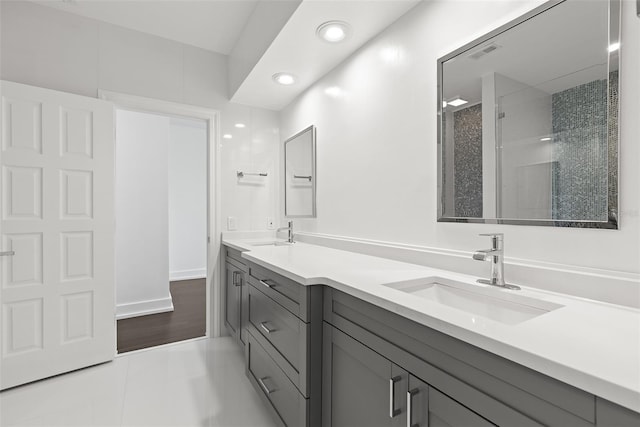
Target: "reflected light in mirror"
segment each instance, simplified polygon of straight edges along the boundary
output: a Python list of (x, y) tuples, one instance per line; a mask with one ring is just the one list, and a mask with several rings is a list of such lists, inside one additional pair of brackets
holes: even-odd
[(465, 104), (469, 102), (459, 97), (454, 97), (454, 98), (448, 101), (446, 101), (446, 105), (450, 105), (454, 107), (457, 107)]
[(245, 124), (241, 123), (236, 123), (234, 126), (237, 128), (245, 128)]
[(612, 43), (608, 48), (608, 52), (612, 52), (617, 51), (620, 47), (620, 43), (618, 42), (614, 43)]
[(232, 139), (232, 135), (230, 134), (224, 134), (223, 137), (225, 139)]

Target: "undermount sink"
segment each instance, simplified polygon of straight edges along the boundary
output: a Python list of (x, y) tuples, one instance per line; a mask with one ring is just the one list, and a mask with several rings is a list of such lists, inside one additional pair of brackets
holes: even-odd
[(252, 246), (287, 246), (292, 244), (292, 243), (284, 241), (261, 241), (263, 242), (258, 242), (248, 243)]
[(517, 291), (460, 282), (440, 277), (430, 277), (421, 279), (385, 284), (384, 286), (423, 298), (469, 313), (506, 324), (517, 324), (534, 318), (562, 307), (562, 305), (517, 294)]

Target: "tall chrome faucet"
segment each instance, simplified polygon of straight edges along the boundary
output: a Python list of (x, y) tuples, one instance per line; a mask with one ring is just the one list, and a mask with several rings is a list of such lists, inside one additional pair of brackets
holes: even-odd
[(288, 236), (287, 241), (290, 243), (294, 243), (293, 225), (293, 221), (288, 221), (288, 226), (286, 227), (281, 227), (276, 230), (277, 232), (287, 230), (288, 232)]
[(520, 290), (519, 286), (509, 284), (505, 283), (504, 276), (504, 238), (503, 233), (491, 233), (487, 234), (480, 234), (480, 236), (489, 236), (491, 239), (491, 249), (477, 250), (473, 255), (473, 260), (486, 261), (491, 261), (491, 276), (489, 280), (483, 279), (478, 279), (476, 282), (491, 285), (513, 290)]

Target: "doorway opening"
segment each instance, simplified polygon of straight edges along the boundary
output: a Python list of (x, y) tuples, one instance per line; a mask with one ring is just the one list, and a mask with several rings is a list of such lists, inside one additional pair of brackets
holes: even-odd
[(102, 93), (102, 97), (114, 101), (116, 130), (116, 329), (118, 354), (181, 341), (209, 336), (211, 315), (210, 298), (214, 274), (210, 263), (212, 219), (212, 187), (211, 172), (215, 135), (213, 131), (217, 117), (217, 113), (193, 107), (118, 94)]

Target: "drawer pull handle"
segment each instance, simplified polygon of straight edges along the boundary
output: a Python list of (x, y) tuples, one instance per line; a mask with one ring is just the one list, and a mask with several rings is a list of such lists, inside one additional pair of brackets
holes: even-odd
[(269, 288), (271, 288), (275, 287), (275, 283), (270, 283), (268, 282), (273, 282), (268, 279), (264, 280), (260, 280), (259, 279), (260, 283)]
[(13, 256), (15, 255), (15, 251), (2, 251), (4, 252), (0, 252), (0, 256)]
[(269, 379), (269, 377), (265, 377), (263, 378), (259, 378), (258, 381), (261, 387), (267, 395), (271, 394), (273, 392), (277, 390), (270, 390), (263, 381)]
[(262, 322), (261, 321), (260, 326), (267, 334), (271, 334), (271, 333), (276, 331), (276, 329), (270, 329), (267, 325), (266, 327), (266, 322)]
[(241, 280), (241, 272), (237, 271), (234, 271), (233, 274), (233, 283), (237, 288), (237, 286), (241, 286), (242, 282), (243, 281), (237, 279), (240, 278)]
[(412, 423), (413, 418), (413, 414), (412, 403), (413, 397), (419, 393), (419, 389), (414, 389), (407, 392), (407, 427), (419, 427), (418, 423), (417, 425)]
[(394, 405), (395, 397), (395, 383), (401, 380), (401, 376), (396, 376), (389, 379), (389, 418), (393, 418), (400, 413), (400, 411), (395, 409)]

